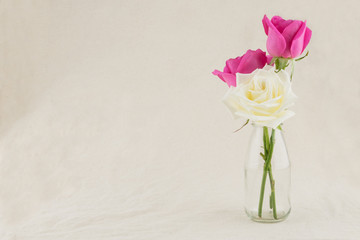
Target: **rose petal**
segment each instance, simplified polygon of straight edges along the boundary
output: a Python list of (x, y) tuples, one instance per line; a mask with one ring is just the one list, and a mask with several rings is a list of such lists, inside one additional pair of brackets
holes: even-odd
[(224, 68), (224, 72), (235, 74), (237, 71), (237, 69), (241, 61), (242, 57), (238, 57), (233, 59), (228, 59), (226, 62), (226, 67)]
[(292, 23), (294, 21), (292, 20), (285, 20), (279, 16), (274, 16), (271, 20), (271, 21), (273, 24), (277, 29), (280, 33), (282, 33), (286, 27)]
[(217, 70), (213, 71), (212, 73), (217, 76), (223, 81), (228, 84), (229, 88), (231, 86), (236, 86), (236, 76), (235, 74), (225, 73), (221, 72)]
[[(275, 128), (281, 123), (293, 115), (294, 113), (288, 110), (289, 106), (293, 105), (294, 95), (291, 89), (290, 77), (288, 73), (282, 70), (278, 73), (275, 73), (275, 69), (273, 68), (268, 70), (258, 69), (250, 74), (245, 74), (237, 73), (237, 78), (247, 78), (248, 81), (238, 82), (237, 87), (230, 87), (223, 100), (224, 102), (235, 118), (239, 117), (243, 117), (263, 126), (267, 126)], [(264, 80), (266, 83), (265, 87), (263, 84)]]
[(262, 20), (262, 22), (264, 29), (264, 30), (266, 34), (267, 36), (268, 34), (268, 29), (269, 27), (267, 23), (269, 20), (267, 16), (265, 14)]
[[(306, 22), (302, 22), (300, 29), (298, 31), (294, 37), (291, 44), (291, 48), (290, 50), (292, 59), (293, 58), (298, 57), (303, 52), (305, 40)], [(309, 38), (308, 39), (309, 41)]]
[(214, 75), (218, 76), (221, 80), (225, 82), (224, 78), (223, 77), (223, 72), (222, 72), (218, 70), (215, 70), (211, 73)]
[(282, 18), (283, 17), (277, 16), (273, 16), (271, 20), (272, 23), (276, 26), (276, 25), (285, 21), (287, 21)]
[(244, 54), (240, 63), (238, 66), (237, 71), (235, 72), (246, 73), (250, 73), (259, 68), (263, 68), (267, 62), (267, 60), (266, 53), (259, 49), (255, 50), (257, 51), (249, 50)]
[(284, 38), (280, 33), (265, 15), (263, 19), (264, 28), (265, 30), (265, 26), (268, 26), (268, 37), (266, 45), (267, 47), (268, 52), (273, 56), (281, 56), (284, 51), (286, 47), (286, 42)]
[(282, 56), (286, 58), (291, 57), (292, 55), (290, 49), (292, 47), (293, 41), (294, 38), (299, 31), (299, 30), (302, 26), (303, 22), (299, 21), (293, 21), (292, 23), (285, 28), (282, 34), (284, 36), (286, 43), (286, 49), (283, 54)]
[(306, 28), (304, 39), (304, 43), (302, 51), (304, 51), (306, 47), (310, 41), (312, 35), (312, 31), (308, 28)]
[(212, 74), (217, 76), (222, 73), (222, 72), (218, 70), (214, 70), (212, 73)]
[(234, 93), (236, 91), (235, 88), (230, 88), (226, 94), (225, 95), (223, 99), (224, 104), (227, 106), (235, 119), (239, 117), (236, 114), (236, 113), (240, 108), (241, 110), (241, 105), (239, 104), (238, 99)]
[(236, 73), (236, 86), (239, 86), (250, 79), (251, 77), (256, 71), (254, 71), (254, 72), (250, 74), (242, 73)]

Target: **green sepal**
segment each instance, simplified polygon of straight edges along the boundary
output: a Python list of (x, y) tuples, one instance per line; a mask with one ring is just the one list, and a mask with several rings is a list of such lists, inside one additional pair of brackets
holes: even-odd
[(242, 126), (238, 129), (233, 132), (234, 133), (238, 132), (240, 130), (244, 127), (249, 123), (249, 119), (247, 119), (247, 121), (242, 125), (244, 126)]
[(277, 57), (273, 57), (270, 63), (270, 65), (273, 65), (278, 58)]
[(285, 58), (278, 58), (275, 60), (275, 64), (277, 72), (281, 71), (279, 70), (284, 70), (288, 65), (289, 67), (289, 62), (288, 64), (289, 59)]
[(303, 59), (308, 56), (309, 52), (308, 50), (307, 53), (303, 56), (297, 59), (295, 59), (295, 61), (299, 61)]

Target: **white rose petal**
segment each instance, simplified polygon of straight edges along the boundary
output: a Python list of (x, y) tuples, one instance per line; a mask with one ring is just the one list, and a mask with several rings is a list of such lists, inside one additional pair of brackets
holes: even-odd
[(230, 87), (230, 88), (224, 97), (223, 101), (233, 114), (234, 118), (243, 117), (252, 121), (259, 125), (275, 128), (283, 122), (294, 115), (295, 113), (287, 109), (293, 105), (296, 98), (296, 95), (292, 92), (290, 78), (289, 74), (285, 71), (282, 70), (276, 73), (274, 68), (266, 69), (258, 69), (250, 74), (243, 74), (237, 73), (237, 87)]

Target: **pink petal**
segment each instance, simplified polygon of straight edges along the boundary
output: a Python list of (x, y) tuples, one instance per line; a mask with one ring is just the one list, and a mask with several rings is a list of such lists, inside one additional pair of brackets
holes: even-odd
[(212, 74), (217, 76), (222, 73), (222, 72), (218, 70), (214, 70), (212, 73)]
[(263, 19), (264, 28), (265, 30), (265, 26), (268, 26), (268, 37), (266, 45), (267, 47), (268, 52), (273, 56), (281, 56), (284, 51), (286, 47), (286, 43), (284, 38), (280, 33), (265, 15)]
[(235, 88), (236, 84), (236, 76), (235, 74), (223, 73), (221, 75), (221, 79), (228, 84), (229, 87), (234, 86)]
[(267, 62), (267, 60), (266, 53), (259, 49), (255, 50), (257, 51), (249, 50), (243, 55), (242, 60), (239, 65), (237, 69), (237, 72), (242, 73), (250, 73), (259, 68), (263, 68)]
[(241, 61), (242, 57), (238, 57), (234, 59), (229, 59), (226, 61), (226, 65), (224, 69), (224, 72), (235, 74), (238, 67)]
[(225, 66), (223, 70), (224, 73), (231, 73), (229, 68), (227, 67), (229, 66)]
[(306, 47), (310, 41), (312, 35), (312, 31), (308, 28), (306, 28), (304, 39), (304, 43), (302, 51), (304, 51)]
[(229, 88), (231, 86), (236, 86), (236, 78), (235, 74), (225, 73), (221, 72), (217, 70), (215, 70), (211, 73), (217, 76), (223, 81), (228, 84)]
[[(273, 58), (271, 55), (266, 55), (267, 59), (267, 63), (269, 66)], [(274, 64), (275, 63), (271, 64), (274, 65)]]
[(262, 20), (262, 22), (264, 29), (264, 30), (266, 34), (267, 36), (268, 34), (268, 26), (267, 22), (270, 20), (268, 18), (265, 14)]
[(292, 42), (295, 36), (298, 32), (301, 27), (303, 22), (299, 21), (293, 21), (292, 23), (285, 28), (282, 34), (285, 39), (286, 43), (286, 48), (283, 54), (282, 55), (283, 57), (288, 58), (292, 56), (291, 53), (290, 49), (292, 45)]
[(294, 58), (299, 56), (303, 52), (304, 46), (305, 40), (304, 42), (305, 37), (306, 27), (306, 22), (302, 22), (300, 29), (297, 32), (292, 41), (291, 46), (290, 53), (291, 51), (291, 57)]
[(273, 24), (277, 29), (280, 33), (282, 33), (286, 27), (292, 23), (294, 21), (292, 20), (285, 20), (279, 16), (274, 16), (271, 20), (271, 21)]
[(277, 16), (273, 16), (271, 20), (271, 22), (275, 25), (282, 22), (287, 21), (282, 18), (283, 17)]

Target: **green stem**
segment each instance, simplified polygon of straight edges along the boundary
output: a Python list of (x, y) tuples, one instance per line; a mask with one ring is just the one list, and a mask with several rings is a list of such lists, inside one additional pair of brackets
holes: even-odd
[(268, 170), (270, 183), (271, 189), (271, 193), (270, 198), (271, 206), (273, 210), (273, 215), (274, 219), (277, 219), (276, 203), (275, 200), (275, 181), (272, 174), (272, 170), (271, 165), (270, 165)]
[(265, 168), (266, 163), (265, 165), (264, 163), (264, 168), (263, 173), (261, 186), (260, 195), (258, 210), (258, 215), (261, 219), (262, 215), (262, 211), (263, 203), (264, 194), (265, 184), (266, 180), (267, 172)]
[[(263, 127), (263, 131), (264, 147), (265, 151), (264, 152), (265, 156), (267, 156), (269, 148), (269, 140), (268, 129), (267, 127)], [(266, 157), (264, 160), (266, 161)]]
[[(259, 204), (258, 209), (258, 216), (262, 218), (262, 211), (264, 195), (265, 188), (266, 178), (271, 161), (274, 146), (275, 142), (275, 129), (272, 129), (272, 133), (270, 139), (270, 143), (268, 140), (268, 129), (269, 128), (265, 127), (263, 128), (264, 134), (264, 138), (263, 136), (264, 144), (265, 160), (261, 185), (260, 194)], [(272, 205), (274, 208), (275, 202), (275, 194), (274, 194), (271, 201), (272, 201)], [(272, 177), (272, 172), (271, 174), (271, 179)], [(276, 211), (276, 206), (275, 209)], [(275, 215), (276, 217), (276, 212)]]
[[(264, 196), (264, 191), (266, 180), (266, 170), (264, 167), (263, 173), (261, 187), (259, 204), (258, 209), (258, 214), (260, 218), (262, 215), (263, 200)], [(269, 145), (268, 128), (264, 126), (263, 129), (263, 140), (264, 150), (264, 154), (261, 153), (262, 157), (266, 163), (266, 159), (268, 152)], [(264, 162), (264, 166), (265, 168), (265, 164)]]
[[(271, 176), (273, 174), (270, 173), (271, 165), (270, 166), (268, 172), (269, 178), (270, 182), (269, 180), (270, 186), (271, 189), (272, 187), (272, 183), (271, 179), (272, 181)], [(273, 199), (271, 194), (269, 199), (270, 201), (269, 200), (270, 205), (269, 203), (270, 206), (270, 209), (273, 209), (273, 200), (272, 202)]]

